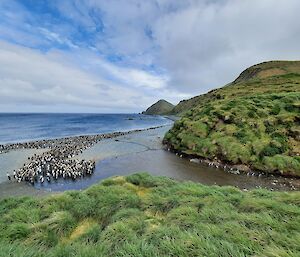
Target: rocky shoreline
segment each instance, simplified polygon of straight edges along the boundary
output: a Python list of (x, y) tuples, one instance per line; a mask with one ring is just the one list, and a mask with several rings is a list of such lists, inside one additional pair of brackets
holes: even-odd
[[(163, 141), (164, 148), (165, 150), (173, 153), (181, 158), (185, 158), (194, 163), (203, 164), (219, 169), (223, 170), (226, 172), (238, 175), (241, 174), (246, 174), (247, 176), (262, 177), (274, 177), (274, 183), (276, 184), (277, 182), (276, 177), (280, 177), (287, 178), (293, 181), (294, 179), (300, 181), (300, 177), (296, 176), (289, 175), (285, 175), (280, 173), (266, 172), (259, 170), (252, 169), (248, 166), (243, 164), (233, 164), (227, 163), (217, 159), (213, 160), (210, 160), (197, 155), (193, 155), (184, 153), (176, 150), (171, 145), (166, 142)], [(291, 188), (292, 190), (296, 190), (296, 189), (291, 182)]]

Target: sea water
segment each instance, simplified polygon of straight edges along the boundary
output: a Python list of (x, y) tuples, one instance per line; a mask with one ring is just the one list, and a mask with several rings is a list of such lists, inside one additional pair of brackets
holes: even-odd
[(139, 114), (49, 114), (13, 113), (0, 113), (0, 144), (31, 141), (34, 140), (58, 138), (81, 135), (86, 135), (107, 133), (119, 131), (127, 131), (137, 129), (143, 129), (156, 126), (166, 125), (173, 123), (168, 119), (161, 116), (150, 116)]

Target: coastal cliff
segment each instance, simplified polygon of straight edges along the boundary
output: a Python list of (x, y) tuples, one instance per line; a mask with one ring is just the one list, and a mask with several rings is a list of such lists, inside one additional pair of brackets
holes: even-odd
[(300, 65), (300, 61), (272, 61), (255, 65), (243, 71), (237, 79), (223, 87), (181, 102), (173, 108), (172, 113), (182, 115), (181, 119), (176, 122), (171, 130), (165, 135), (164, 142), (174, 150), (182, 153), (234, 165), (244, 165), (255, 170), (285, 175), (300, 176)]

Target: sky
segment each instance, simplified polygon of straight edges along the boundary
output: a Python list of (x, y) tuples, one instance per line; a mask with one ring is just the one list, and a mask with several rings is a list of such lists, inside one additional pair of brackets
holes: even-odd
[(175, 104), (182, 100), (204, 93), (233, 81), (245, 68), (260, 62), (271, 60), (300, 60), (300, 25), (299, 18), (300, 0), (105, 0), (0, 0), (0, 112), (77, 112), (122, 113), (140, 112), (159, 99), (165, 99)]

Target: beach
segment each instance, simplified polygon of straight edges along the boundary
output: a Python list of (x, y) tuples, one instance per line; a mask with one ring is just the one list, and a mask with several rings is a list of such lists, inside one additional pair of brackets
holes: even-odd
[[(26, 142), (0, 145), (1, 153), (1, 159), (0, 186), (3, 181), (3, 191), (0, 196), (10, 195), (10, 193), (4, 193), (13, 191), (12, 196), (24, 190), (10, 190), (16, 184), (30, 183), (33, 187), (39, 184), (43, 186), (46, 181), (50, 186), (52, 182), (58, 182), (59, 178), (76, 180), (92, 175), (95, 169), (95, 158), (90, 158), (86, 160), (82, 158), (73, 158), (98, 142), (105, 139), (108, 139), (143, 131), (139, 129), (123, 132), (115, 132), (104, 134), (78, 136), (44, 140), (38, 140)], [(146, 128), (144, 131), (151, 130), (162, 126)], [(5, 173), (7, 182), (9, 183), (5, 183)]]
[[(163, 137), (166, 131), (170, 129), (171, 125), (167, 125), (149, 129), (132, 131), (111, 136), (112, 134), (103, 135), (100, 140), (77, 155), (73, 156), (72, 159), (83, 160), (90, 160), (95, 162), (95, 169), (92, 175), (83, 177), (76, 179), (67, 179), (59, 178), (50, 182), (36, 183), (33, 186), (26, 182), (17, 183), (16, 181), (9, 181), (5, 179), (1, 170), (0, 197), (32, 195), (43, 196), (48, 194), (57, 193), (67, 190), (82, 190), (102, 180), (112, 176), (122, 175), (126, 175), (138, 172), (147, 172), (153, 175), (160, 175), (169, 177), (179, 180), (186, 180), (198, 182), (209, 185), (234, 186), (244, 190), (249, 190), (253, 188), (267, 188), (271, 190), (300, 190), (300, 185), (299, 180), (280, 177), (268, 176), (248, 176), (245, 174), (232, 174), (225, 171), (208, 165), (204, 163), (196, 163), (186, 158), (181, 158), (177, 155), (166, 150), (162, 142)], [(23, 151), (23, 160), (36, 153), (42, 149), (29, 149), (32, 151), (25, 150), (15, 150), (0, 155), (2, 159), (12, 158), (12, 153)], [(14, 165), (21, 167), (22, 160), (18, 158), (19, 162)]]

